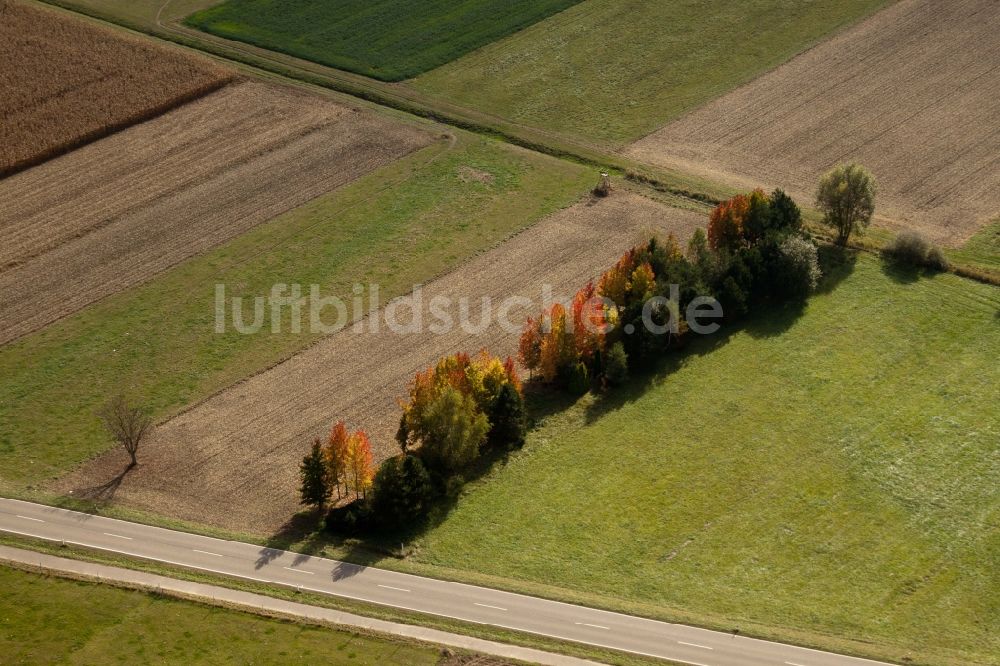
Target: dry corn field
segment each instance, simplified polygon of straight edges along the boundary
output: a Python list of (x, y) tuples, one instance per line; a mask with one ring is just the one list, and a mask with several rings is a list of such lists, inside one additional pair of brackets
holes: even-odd
[(235, 74), (205, 58), (190, 55), (177, 48), (163, 47), (53, 10), (5, 0), (0, 1), (0, 120), (0, 178), (28, 167), (140, 121), (145, 120), (213, 91), (231, 81)]
[[(502, 355), (515, 355), (519, 333), (494, 325), (468, 331), (457, 325), (442, 333), (395, 334), (382, 324), (377, 332), (356, 333), (348, 329), (332, 334), (300, 354), (214, 396), (160, 426), (144, 451), (142, 464), (125, 477), (116, 491), (113, 502), (173, 517), (256, 534), (272, 534), (300, 508), (296, 493), (298, 466), (313, 437), (324, 434), (335, 417), (370, 432), (378, 461), (398, 451), (393, 440), (400, 412), (397, 402), (413, 375), (446, 354), (483, 348)], [(469, 299), (469, 322), (481, 324), (481, 298), (489, 297), (495, 307), (512, 295), (532, 299), (534, 306), (515, 305), (507, 317), (516, 327), (541, 306), (541, 285), (550, 284), (555, 298), (565, 298), (612, 263), (626, 249), (653, 231), (672, 232), (686, 241), (695, 228), (707, 222), (702, 214), (668, 207), (638, 195), (620, 193), (610, 198), (585, 202), (559, 212), (423, 288), (424, 307), (437, 295)], [(122, 453), (115, 448), (58, 482), (59, 490), (79, 495), (112, 479), (122, 470)]]
[(182, 107), (0, 181), (0, 295), (0, 345), (34, 331), (101, 298), (143, 282), (192, 255), (200, 253), (433, 141), (427, 132), (290, 88), (247, 81), (230, 85)]
[(880, 184), (877, 215), (885, 225), (915, 228), (942, 244), (959, 245), (1000, 212), (1000, 36), (1000, 3), (995, 0), (904, 0), (765, 75), (635, 143), (627, 152), (640, 160), (720, 178), (744, 187), (760, 184), (783, 187), (808, 204), (821, 173), (838, 163), (856, 159), (872, 170)]

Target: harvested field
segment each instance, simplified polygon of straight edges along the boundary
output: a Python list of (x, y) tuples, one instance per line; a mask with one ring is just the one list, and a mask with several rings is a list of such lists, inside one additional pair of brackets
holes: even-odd
[(230, 82), (236, 74), (206, 59), (90, 23), (53, 10), (6, 0), (0, 0), (0, 58), (5, 64), (0, 73), (0, 178), (133, 124), (158, 115), (208, 93)]
[(870, 168), (879, 180), (878, 215), (886, 225), (913, 228), (946, 245), (959, 245), (1000, 211), (1000, 107), (995, 99), (1000, 83), (1000, 4), (992, 0), (961, 0), (945, 3), (928, 0), (904, 0), (753, 82), (722, 97), (629, 147), (628, 154), (641, 160), (723, 178), (743, 186), (749, 183), (783, 187), (804, 201), (810, 201), (819, 175), (835, 164), (856, 159)]
[[(352, 333), (351, 329), (335, 333), (295, 357), (218, 394), (162, 425), (145, 450), (141, 465), (126, 476), (114, 494), (116, 503), (186, 520), (259, 534), (272, 533), (298, 510), (297, 467), (312, 438), (323, 434), (336, 418), (370, 431), (378, 460), (394, 452), (399, 410), (397, 403), (413, 374), (447, 353), (485, 347), (498, 354), (514, 354), (518, 333), (492, 324), (482, 332), (467, 332), (458, 327), (446, 333), (395, 334), (382, 325), (377, 332)], [(508, 320), (518, 324), (540, 307), (542, 284), (551, 283), (555, 297), (566, 296), (611, 263), (624, 249), (654, 230), (673, 231), (684, 238), (705, 220), (697, 213), (669, 208), (637, 195), (621, 193), (605, 200), (578, 204), (548, 218), (423, 289), (424, 305), (434, 296), (469, 297), (470, 322), (480, 322), (480, 297), (491, 297), (494, 304), (515, 294), (533, 299), (534, 305), (512, 307)], [(59, 489), (79, 495), (114, 478), (124, 466), (118, 450), (113, 450), (59, 482)]]
[(0, 232), (5, 240), (0, 257), (0, 345), (77, 310), (102, 297), (140, 283), (188, 257), (224, 242), (275, 216), (431, 142), (430, 134), (293, 90), (257, 83), (234, 84), (152, 121), (134, 127), (0, 182)]

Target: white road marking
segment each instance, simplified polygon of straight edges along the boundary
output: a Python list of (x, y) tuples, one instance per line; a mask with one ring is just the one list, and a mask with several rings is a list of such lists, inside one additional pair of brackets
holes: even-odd
[(218, 557), (224, 557), (220, 554), (215, 553), (196, 549), (192, 549), (193, 552), (195, 552), (207, 555)]
[(496, 606), (474, 602), (474, 605), (498, 610), (503, 611), (507, 611), (507, 609)]
[(411, 592), (410, 590), (402, 588), (396, 587), (380, 584), (378, 584), (379, 587), (405, 592)]
[(310, 575), (314, 575), (314, 572), (304, 570), (290, 567), (282, 567), (287, 570)]
[(609, 627), (594, 624), (577, 622), (575, 624), (579, 626), (584, 626), (601, 629), (605, 630), (609, 630)]
[(44, 523), (45, 521), (41, 519), (25, 516), (16, 514), (16, 517), (27, 520), (31, 521)]
[(678, 640), (677, 643), (688, 646), (700, 648), (709, 650), (713, 650), (714, 648), (707, 646), (687, 642)]
[(122, 539), (129, 540), (133, 540), (133, 538), (132, 537), (124, 536), (116, 534), (104, 532), (104, 535)]
[(785, 664), (789, 666), (803, 666), (802, 664), (798, 664), (798, 663), (786, 661)]

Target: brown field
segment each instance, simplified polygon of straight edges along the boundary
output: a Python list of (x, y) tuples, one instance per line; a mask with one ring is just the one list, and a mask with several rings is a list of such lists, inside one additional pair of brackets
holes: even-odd
[[(467, 332), (457, 327), (451, 332), (399, 335), (385, 329), (360, 333), (345, 330), (327, 337), (299, 355), (218, 394), (162, 425), (143, 453), (140, 466), (127, 475), (113, 498), (116, 503), (186, 520), (257, 534), (271, 534), (298, 510), (298, 466), (313, 437), (324, 434), (334, 420), (341, 418), (371, 433), (378, 461), (396, 451), (394, 437), (400, 411), (397, 403), (413, 374), (448, 353), (486, 348), (501, 355), (515, 354), (518, 334), (494, 325), (481, 332)], [(472, 323), (480, 321), (480, 298), (488, 296), (496, 303), (515, 294), (533, 299), (535, 305), (514, 307), (508, 319), (518, 324), (540, 307), (542, 284), (552, 284), (554, 297), (563, 298), (608, 266), (625, 249), (654, 230), (672, 231), (684, 238), (705, 221), (698, 213), (670, 208), (634, 194), (618, 193), (608, 199), (583, 203), (557, 213), (423, 289), (424, 304), (437, 294), (469, 298)], [(78, 494), (113, 479), (123, 468), (125, 460), (115, 449), (59, 482), (60, 490)]]
[(903, 0), (864, 22), (632, 145), (626, 152), (640, 160), (722, 178), (739, 185), (780, 186), (809, 203), (819, 176), (834, 164), (856, 159), (870, 168), (880, 183), (877, 216), (884, 225), (912, 227), (945, 245), (960, 245), (1000, 211), (1000, 107), (996, 98), (1000, 85), (1000, 4), (994, 0)]
[(0, 90), (0, 178), (141, 121), (145, 120), (213, 91), (233, 80), (235, 74), (205, 58), (194, 56), (180, 49), (162, 46), (49, 9), (6, 0), (0, 0)]
[(431, 142), (431, 134), (291, 89), (244, 81), (229, 86), (146, 123), (135, 126), (0, 182), (0, 294), (0, 345), (73, 312), (102, 297), (140, 283), (167, 268)]

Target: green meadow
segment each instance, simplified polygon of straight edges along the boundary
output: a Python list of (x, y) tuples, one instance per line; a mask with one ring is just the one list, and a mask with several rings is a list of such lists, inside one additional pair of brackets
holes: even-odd
[(1000, 289), (945, 274), (930, 278), (894, 273), (866, 254), (840, 270), (804, 310), (763, 313), (727, 336), (697, 340), (687, 350), (619, 392), (585, 398), (542, 419), (524, 450), (469, 487), (453, 509), (414, 546), (419, 562), (442, 571), (544, 594), (585, 595), (587, 600), (644, 613), (719, 627), (734, 627), (822, 646), (835, 636), (884, 647), (893, 655), (911, 655), (917, 663), (1000, 664), (1000, 567), (1000, 363)]
[(589, 0), (413, 80), (412, 85), (423, 92), (515, 122), (556, 132), (580, 140), (619, 145), (636, 140), (677, 117), (780, 64), (838, 30), (885, 6), (888, 0), (812, 0), (804, 3), (781, 0)]

